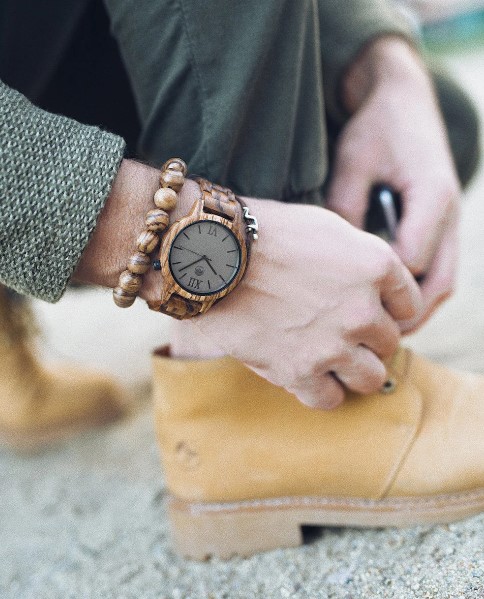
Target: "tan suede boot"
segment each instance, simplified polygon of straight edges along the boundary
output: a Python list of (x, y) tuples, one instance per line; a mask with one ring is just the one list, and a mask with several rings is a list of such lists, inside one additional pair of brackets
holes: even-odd
[(381, 393), (369, 396), (349, 396), (344, 404), (331, 412), (310, 410), (292, 395), (262, 379), (234, 359), (183, 361), (169, 359), (166, 348), (154, 356), (154, 385), (156, 426), (170, 495), (169, 511), (175, 544), (182, 555), (202, 559), (212, 554), (225, 558), (280, 547), (296, 546), (302, 542), (301, 525), (360, 526), (403, 526), (421, 523), (445, 523), (484, 511), (484, 377), (455, 373), (412, 354), (409, 350), (399, 350), (388, 369), (389, 379)]
[(84, 428), (107, 423), (119, 418), (124, 412), (118, 401), (122, 393), (108, 377), (75, 368), (64, 368), (49, 372), (38, 363), (33, 354), (31, 343), (32, 316), (25, 301), (0, 286), (0, 442), (21, 450), (33, 451), (44, 445), (66, 437)]

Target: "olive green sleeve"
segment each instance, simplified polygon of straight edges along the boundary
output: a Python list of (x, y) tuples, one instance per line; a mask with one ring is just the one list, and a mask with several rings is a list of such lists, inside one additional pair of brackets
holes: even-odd
[(123, 156), (124, 142), (121, 138), (67, 118), (46, 112), (33, 105), (23, 96), (0, 82), (0, 281), (17, 292), (54, 302), (61, 297), (95, 226), (99, 214), (104, 205)]
[(384, 35), (394, 35), (403, 37), (414, 45), (418, 45), (415, 32), (408, 21), (389, 0), (318, 0), (324, 87), (327, 110), (331, 117), (338, 121), (342, 121), (347, 117), (341, 99), (341, 85), (345, 72), (366, 44), (374, 38)]

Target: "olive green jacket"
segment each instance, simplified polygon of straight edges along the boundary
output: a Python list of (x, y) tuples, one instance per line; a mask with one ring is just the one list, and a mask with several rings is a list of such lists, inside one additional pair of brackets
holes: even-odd
[[(130, 78), (142, 124), (138, 155), (157, 165), (174, 154), (187, 160), (191, 171), (231, 187), (239, 193), (288, 201), (320, 202), (327, 166), (326, 117), (340, 123), (345, 117), (339, 98), (339, 86), (345, 69), (368, 41), (381, 34), (412, 35), (405, 21), (383, 0), (158, 0), (105, 0), (114, 33)], [(124, 143), (121, 137), (36, 108), (22, 95), (0, 82), (0, 282), (20, 292), (54, 302), (61, 297), (95, 226), (123, 156)]]

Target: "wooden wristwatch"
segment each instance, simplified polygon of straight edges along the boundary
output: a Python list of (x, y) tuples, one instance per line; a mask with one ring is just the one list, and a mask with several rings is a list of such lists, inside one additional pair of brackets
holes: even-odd
[(249, 214), (248, 208), (242, 205), (231, 190), (211, 183), (203, 178), (195, 178), (200, 187), (201, 197), (194, 204), (189, 214), (171, 225), (164, 235), (158, 260), (153, 263), (153, 267), (162, 272), (163, 286), (160, 300), (148, 302), (150, 308), (178, 319), (188, 318), (204, 313), (215, 303), (233, 291), (243, 277), (247, 267), (251, 239), (257, 239), (257, 220)]

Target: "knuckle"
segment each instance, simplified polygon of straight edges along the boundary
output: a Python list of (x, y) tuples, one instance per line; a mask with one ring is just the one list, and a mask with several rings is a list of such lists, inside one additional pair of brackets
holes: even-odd
[(376, 240), (382, 244), (377, 247), (377, 254), (372, 263), (374, 273), (374, 277), (377, 282), (379, 282), (393, 272), (397, 263), (396, 255), (387, 243), (382, 240), (378, 239)]
[(381, 306), (375, 302), (368, 302), (359, 309), (357, 320), (353, 323), (351, 331), (349, 331), (351, 338), (371, 338), (377, 336), (381, 331), (381, 327), (380, 323), (381, 319)]
[[(329, 371), (336, 370), (341, 367), (349, 365), (352, 361), (352, 353), (349, 344), (344, 343), (333, 349), (331, 360), (330, 358), (325, 368)], [(352, 336), (350, 332), (354, 330), (354, 327), (350, 326), (342, 336), (348, 338)]]
[(373, 326), (361, 332), (361, 337), (364, 345), (372, 347), (379, 358), (384, 359), (390, 358), (394, 354), (398, 347), (400, 340), (400, 332), (398, 326), (395, 322), (392, 322), (392, 326)]

